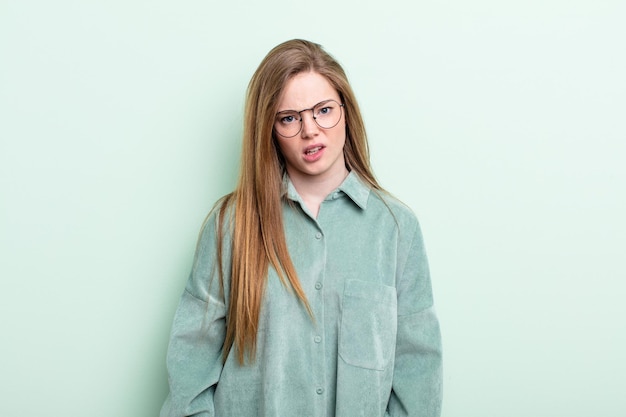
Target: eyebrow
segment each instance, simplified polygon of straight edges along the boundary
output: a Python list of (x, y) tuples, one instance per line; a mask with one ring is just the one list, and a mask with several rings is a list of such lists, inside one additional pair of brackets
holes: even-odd
[(293, 112), (299, 113), (303, 111), (310, 110), (311, 110), (320, 105), (331, 101), (335, 101), (338, 103), (340, 103), (336, 100), (331, 98), (332, 99), (326, 99), (319, 102), (311, 107), (300, 110), (298, 110), (288, 109), (279, 111), (276, 113), (277, 115), (282, 113)]

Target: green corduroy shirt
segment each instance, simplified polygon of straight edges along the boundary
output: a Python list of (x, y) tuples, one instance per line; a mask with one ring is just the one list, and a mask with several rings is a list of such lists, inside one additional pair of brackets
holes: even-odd
[[(233, 348), (223, 364), (222, 353), (229, 296), (229, 283), (225, 281), (223, 296), (215, 271), (216, 233), (216, 211), (209, 216), (200, 234), (192, 271), (175, 315), (167, 357), (170, 391), (161, 411), (161, 417), (203, 416), (230, 417), (340, 417), (415, 416), (434, 417), (440, 415), (442, 391), (442, 367), (440, 330), (434, 309), (428, 265), (418, 221), (410, 209), (386, 193), (372, 190), (351, 172), (341, 185), (324, 199), (316, 219), (311, 216), (289, 179), (285, 176), (283, 214), (287, 244), (301, 284), (314, 314), (313, 320), (293, 292), (283, 285), (273, 269), (269, 270), (258, 330), (256, 360), (239, 366)], [(229, 241), (227, 235), (224, 246), (225, 276), (230, 272)]]

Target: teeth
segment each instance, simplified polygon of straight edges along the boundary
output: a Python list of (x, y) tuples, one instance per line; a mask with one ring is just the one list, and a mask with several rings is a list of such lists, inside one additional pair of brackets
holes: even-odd
[(305, 153), (309, 155), (312, 154), (316, 153), (317, 152), (322, 148), (320, 147), (317, 147), (310, 149), (305, 152)]

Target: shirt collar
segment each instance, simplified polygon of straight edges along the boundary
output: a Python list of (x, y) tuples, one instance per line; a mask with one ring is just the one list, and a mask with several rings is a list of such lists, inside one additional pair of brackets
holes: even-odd
[[(362, 209), (366, 209), (367, 203), (371, 189), (361, 180), (357, 174), (351, 171), (337, 189), (329, 194), (325, 199), (333, 199), (340, 192), (346, 195), (358, 206)], [(302, 201), (288, 175), (285, 173), (283, 180), (283, 195), (285, 195), (291, 200), (302, 203)]]

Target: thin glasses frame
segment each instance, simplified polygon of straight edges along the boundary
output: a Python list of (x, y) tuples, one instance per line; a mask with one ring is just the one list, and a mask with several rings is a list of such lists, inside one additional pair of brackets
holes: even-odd
[[(302, 131), (303, 125), (303, 120), (302, 113), (308, 111), (312, 111), (312, 118), (319, 127), (323, 129), (330, 129), (335, 127), (341, 121), (344, 104), (340, 103), (333, 99), (327, 99), (329, 100), (324, 100), (316, 104), (312, 107), (298, 111), (296, 110), (284, 110), (276, 113), (274, 127), (274, 131), (279, 135), (285, 138), (291, 138), (297, 136)], [(319, 112), (317, 117), (316, 115), (316, 109), (319, 111), (324, 110), (324, 105), (334, 103), (337, 105), (340, 112), (336, 122), (330, 126), (323, 126), (318, 122)], [(298, 114), (299, 128), (297, 132), (292, 135), (287, 135), (280, 132), (281, 128), (278, 127), (281, 119), (281, 115), (290, 116), (288, 115)]]

